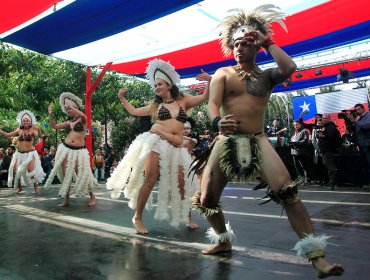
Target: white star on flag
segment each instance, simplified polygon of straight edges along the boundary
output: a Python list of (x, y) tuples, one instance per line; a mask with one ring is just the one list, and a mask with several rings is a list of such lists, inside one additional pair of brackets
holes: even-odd
[(306, 104), (305, 100), (304, 103), (302, 106), (298, 106), (302, 108), (302, 112), (309, 111), (311, 111), (309, 109), (310, 103)]

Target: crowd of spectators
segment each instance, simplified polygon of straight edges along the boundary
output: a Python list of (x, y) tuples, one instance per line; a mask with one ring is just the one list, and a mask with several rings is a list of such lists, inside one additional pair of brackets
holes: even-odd
[[(308, 183), (313, 183), (322, 185), (332, 190), (336, 187), (338, 180), (344, 174), (338, 174), (338, 170), (340, 166), (345, 166), (342, 173), (350, 173), (350, 169), (358, 168), (355, 173), (357, 177), (363, 176), (362, 185), (368, 185), (370, 181), (370, 115), (362, 104), (356, 104), (353, 110), (344, 111), (339, 118), (345, 119), (346, 129), (345, 133), (341, 135), (336, 124), (331, 119), (331, 114), (316, 114), (312, 123), (307, 123), (303, 121), (303, 112), (298, 120), (294, 121), (294, 130), (289, 137), (284, 137), (288, 140), (286, 145), (290, 148), (291, 159), (293, 167), (293, 177), (304, 177)], [(273, 125), (265, 132), (271, 137), (273, 144), (276, 137), (281, 129), (278, 125), (278, 120), (274, 120)], [(287, 165), (287, 159), (283, 159)]]
[[(307, 183), (315, 183), (329, 188), (333, 190), (335, 188), (338, 168), (338, 157), (349, 151), (360, 155), (362, 164), (361, 169), (370, 179), (370, 115), (362, 104), (356, 104), (353, 111), (350, 110), (341, 117), (345, 119), (346, 129), (345, 133), (341, 135), (336, 125), (332, 122), (329, 114), (316, 114), (312, 123), (303, 122), (303, 114), (293, 124), (294, 130), (289, 137), (286, 128), (281, 127), (277, 118), (273, 120), (271, 127), (267, 127), (265, 132), (270, 138), (276, 147), (287, 146), (290, 148), (291, 159), (293, 163), (294, 171), (293, 177), (304, 177)], [(97, 180), (106, 180), (118, 165), (119, 159), (114, 150), (108, 145), (97, 148), (92, 159), (92, 168), (94, 175)], [(35, 147), (40, 157), (44, 171), (46, 174), (45, 180), (47, 179), (53, 167), (56, 148), (49, 145), (49, 138), (45, 134), (36, 145)], [(16, 138), (4, 152), (4, 148), (0, 148), (0, 187), (6, 187), (7, 183), (8, 171), (13, 154), (16, 150)], [(213, 139), (211, 134), (206, 130), (201, 134), (192, 133), (191, 137), (197, 140), (196, 144), (193, 149), (193, 154), (197, 156), (206, 150)], [(287, 164), (287, 159), (283, 157), (283, 161)], [(125, 152), (129, 149), (127, 145)], [(59, 181), (56, 177), (55, 182)]]

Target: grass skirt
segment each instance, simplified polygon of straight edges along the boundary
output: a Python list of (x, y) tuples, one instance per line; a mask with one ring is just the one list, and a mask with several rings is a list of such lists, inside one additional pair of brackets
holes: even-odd
[[(188, 177), (191, 161), (191, 157), (186, 149), (181, 147), (175, 147), (165, 140), (161, 139), (159, 135), (149, 132), (145, 132), (137, 137), (130, 146), (125, 156), (120, 162), (107, 182), (107, 188), (113, 191), (111, 196), (115, 199), (119, 199), (122, 189), (125, 197), (129, 199), (129, 207), (135, 210), (139, 191), (144, 182), (144, 165), (150, 152), (154, 150), (159, 153), (160, 158), (159, 161), (160, 174), (159, 179), (156, 185), (158, 188), (158, 200), (154, 218), (158, 220), (168, 220), (172, 226), (177, 227), (182, 223), (186, 223), (188, 218), (190, 207), (191, 209), (191, 198), (197, 187), (196, 175), (192, 182), (192, 176)], [(179, 166), (183, 166), (185, 186), (184, 184), (185, 199), (181, 201), (181, 196), (179, 190), (178, 174)], [(153, 202), (151, 195), (146, 206), (150, 208)]]
[[(77, 196), (83, 196), (93, 191), (94, 186), (97, 186), (98, 184), (92, 173), (90, 165), (90, 157), (88, 152), (86, 148), (75, 149), (67, 148), (63, 143), (59, 144), (55, 158), (55, 163), (53, 168), (44, 186), (46, 188), (50, 187), (55, 176), (57, 175), (62, 185), (59, 192), (59, 195), (64, 198), (69, 190), (69, 194), (74, 194)], [(64, 159), (67, 159), (66, 168), (66, 172), (64, 176), (62, 166)]]
[[(23, 153), (16, 151), (13, 156), (9, 169), (8, 174), (8, 187), (11, 188), (13, 187), (17, 189), (19, 180), (21, 180), (21, 186), (34, 186), (35, 183), (40, 183), (44, 180), (45, 174), (42, 168), (40, 159), (38, 153), (34, 151)], [(28, 172), (27, 168), (29, 164), (35, 158), (35, 168), (30, 172)], [(14, 171), (16, 171), (15, 174), (15, 179), (14, 176)], [(13, 169), (16, 168), (16, 170)]]

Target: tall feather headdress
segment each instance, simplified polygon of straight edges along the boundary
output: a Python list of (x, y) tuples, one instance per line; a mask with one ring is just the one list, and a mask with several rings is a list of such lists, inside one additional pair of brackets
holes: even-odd
[(176, 85), (180, 84), (180, 77), (178, 73), (176, 72), (174, 67), (168, 62), (166, 62), (157, 58), (150, 61), (146, 70), (146, 77), (149, 81), (149, 82), (153, 88), (157, 79), (160, 78), (164, 80), (169, 84), (172, 86), (172, 85)]
[(285, 24), (283, 21), (285, 14), (281, 12), (279, 12), (280, 8), (272, 4), (266, 4), (259, 6), (249, 13), (247, 13), (241, 9), (233, 9), (228, 11), (231, 15), (227, 16), (224, 21), (218, 26), (222, 29), (221, 36), (222, 36), (221, 43), (222, 50), (225, 56), (229, 56), (233, 49), (233, 45), (235, 40), (243, 37), (245, 33), (258, 30), (266, 35), (270, 35), (273, 33), (270, 27), (269, 23), (274, 22), (278, 22), (287, 33), (287, 29)]
[(29, 118), (31, 121), (31, 125), (35, 124), (36, 123), (36, 119), (35, 115), (30, 111), (28, 110), (24, 110), (19, 112), (16, 118), (17, 123), (21, 126), (22, 124), (22, 120), (25, 118)]
[(68, 112), (65, 105), (65, 99), (69, 99), (73, 101), (77, 105), (79, 110), (83, 109), (82, 108), (82, 100), (78, 97), (72, 93), (70, 92), (64, 92), (60, 95), (59, 99), (59, 103), (63, 112), (67, 114), (68, 114)]

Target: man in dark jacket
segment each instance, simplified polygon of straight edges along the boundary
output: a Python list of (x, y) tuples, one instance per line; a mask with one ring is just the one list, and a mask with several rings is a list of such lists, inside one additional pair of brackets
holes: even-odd
[(308, 151), (307, 146), (309, 137), (307, 132), (299, 121), (294, 121), (294, 133), (291, 138), (289, 144), (291, 148), (291, 153), (293, 157), (294, 166), (296, 170), (298, 177), (304, 177), (308, 181), (310, 178), (308, 167), (308, 159), (307, 161)]
[(337, 152), (340, 147), (341, 140), (340, 133), (336, 125), (332, 122), (329, 114), (324, 114), (322, 119), (323, 121), (323, 128), (317, 134), (319, 149), (322, 155), (323, 162), (327, 168), (328, 172), (329, 182), (327, 186), (334, 190), (336, 170), (337, 170), (335, 160), (334, 154)]
[(7, 181), (8, 177), (8, 172), (12, 158), (13, 155), (15, 151), (16, 150), (14, 146), (9, 146), (6, 151), (7, 155), (5, 156), (1, 165), (0, 166), (0, 188), (5, 187), (7, 186), (3, 186), (2, 181)]

